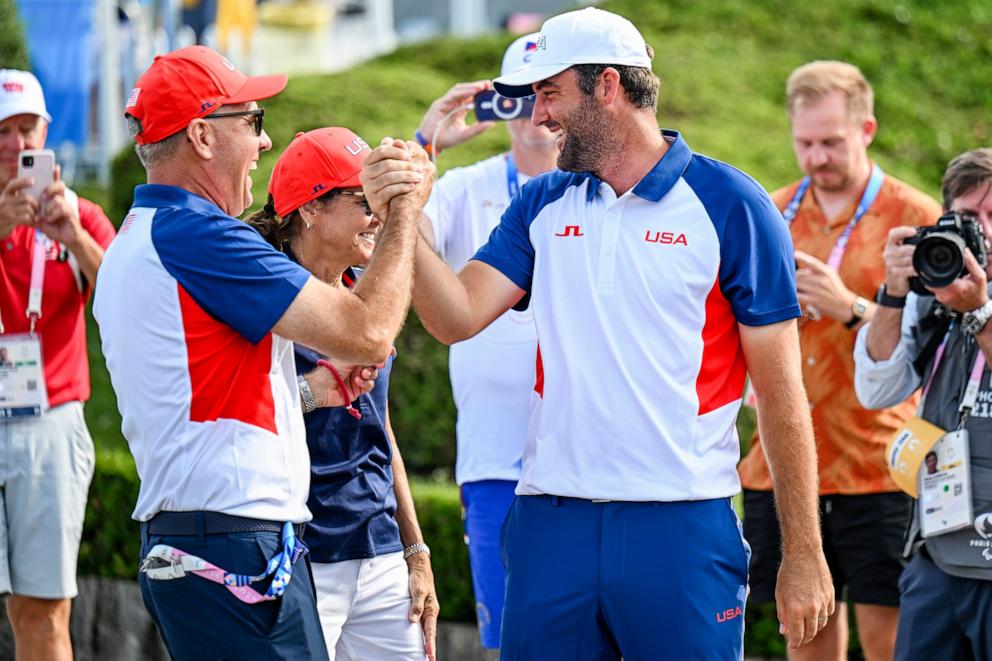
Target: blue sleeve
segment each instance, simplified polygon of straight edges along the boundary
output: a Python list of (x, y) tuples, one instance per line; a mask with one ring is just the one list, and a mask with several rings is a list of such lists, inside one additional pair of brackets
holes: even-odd
[(308, 272), (269, 245), (254, 229), (242, 222), (226, 216), (191, 215), (180, 210), (169, 209), (157, 212), (152, 227), (152, 242), (163, 266), (207, 313), (255, 344), (265, 337), (290, 305), (310, 276)]
[(794, 248), (788, 228), (780, 213), (764, 190), (749, 177), (725, 164), (695, 156), (684, 177), (703, 204), (715, 227), (720, 243), (719, 281), (722, 293), (730, 304), (736, 319), (741, 323), (753, 326), (767, 325), (802, 316), (796, 292)]
[(512, 201), (486, 243), (476, 253), (472, 259), (488, 264), (502, 273), (518, 287), (529, 293), (534, 268), (535, 252), (529, 236), (529, 228), (535, 214), (534, 203), (530, 198), (535, 194), (540, 196), (540, 191), (533, 185), (536, 180), (527, 182)]

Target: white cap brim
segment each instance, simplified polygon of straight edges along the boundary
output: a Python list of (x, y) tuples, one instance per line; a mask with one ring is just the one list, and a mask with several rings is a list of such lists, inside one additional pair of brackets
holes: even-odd
[(26, 104), (22, 107), (15, 104), (0, 104), (0, 122), (17, 115), (28, 114), (43, 117), (50, 125), (52, 121), (51, 116), (45, 111), (39, 112), (36, 106), (29, 108), (30, 104)]
[(555, 76), (573, 65), (566, 63), (558, 63), (554, 64), (533, 65), (493, 80), (493, 86), (501, 96), (509, 98), (518, 98), (534, 95), (533, 84)]

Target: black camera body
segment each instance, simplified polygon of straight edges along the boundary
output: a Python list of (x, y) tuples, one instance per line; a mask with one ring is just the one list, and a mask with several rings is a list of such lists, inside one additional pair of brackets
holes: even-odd
[(985, 236), (981, 224), (976, 217), (955, 212), (948, 212), (939, 218), (934, 226), (917, 228), (917, 234), (905, 240), (904, 243), (916, 246), (913, 256), (913, 267), (919, 275), (909, 279), (910, 287), (914, 292), (923, 295), (933, 295), (926, 287), (936, 288), (945, 287), (958, 278), (968, 273), (964, 263), (965, 249), (970, 250), (984, 270), (987, 265), (987, 257)]

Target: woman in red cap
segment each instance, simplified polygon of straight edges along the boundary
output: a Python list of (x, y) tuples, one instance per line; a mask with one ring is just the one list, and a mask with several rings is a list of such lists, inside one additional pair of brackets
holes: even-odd
[[(308, 506), (315, 518), (307, 526), (305, 541), (310, 550), (320, 618), (330, 659), (434, 659), (434, 638), (438, 609), (428, 548), (423, 542), (403, 465), (388, 418), (388, 384), (393, 357), (380, 369), (374, 390), (361, 396), (346, 408), (325, 406), (327, 395), (339, 387), (340, 377), (321, 354), (299, 344), (295, 346), (296, 367), (311, 460), (311, 480)], [(268, 202), (247, 220), (272, 244), (323, 281), (336, 286), (351, 286), (371, 257), (381, 225), (365, 201), (358, 175), (370, 147), (359, 137), (345, 128), (325, 128), (298, 134), (278, 160), (270, 182)]]

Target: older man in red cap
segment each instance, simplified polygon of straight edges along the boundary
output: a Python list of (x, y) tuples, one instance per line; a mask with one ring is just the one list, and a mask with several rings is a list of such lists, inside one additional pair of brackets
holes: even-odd
[(353, 290), (328, 286), (267, 244), (255, 230), (234, 218), (251, 204), (251, 175), (261, 152), (271, 148), (257, 101), (279, 93), (286, 84), (285, 76), (247, 78), (215, 51), (195, 45), (158, 58), (137, 82), (124, 111), (149, 181), (135, 190), (134, 203), (104, 261), (94, 307), (127, 438), (142, 481), (133, 517), (142, 522), (142, 564), (139, 578), (144, 600), (174, 658), (326, 658), (308, 567), (303, 563), (302, 524), (308, 521), (309, 464), (299, 388), (294, 369), (292, 341), (312, 347), (331, 357), (344, 379), (326, 398), (333, 404), (346, 404), (371, 387), (375, 369), (358, 367), (383, 363), (408, 309), (418, 217), (431, 188), (432, 174), (426, 155), (415, 145), (403, 145), (415, 177), (403, 177), (366, 275)]
[(12, 593), (5, 606), (13, 628), (18, 658), (72, 659), (69, 627), (71, 598), (77, 596), (76, 565), (88, 490), (94, 466), (94, 448), (82, 414), (83, 403), (90, 397), (84, 311), (105, 248), (113, 237), (114, 229), (98, 205), (75, 196), (59, 179), (40, 193), (32, 193), (32, 177), (18, 176), (19, 160), (34, 158), (22, 151), (44, 149), (50, 117), (40, 83), (30, 72), (0, 69), (0, 355), (7, 355), (0, 370), (0, 453), (4, 458), (0, 475), (0, 593)]

